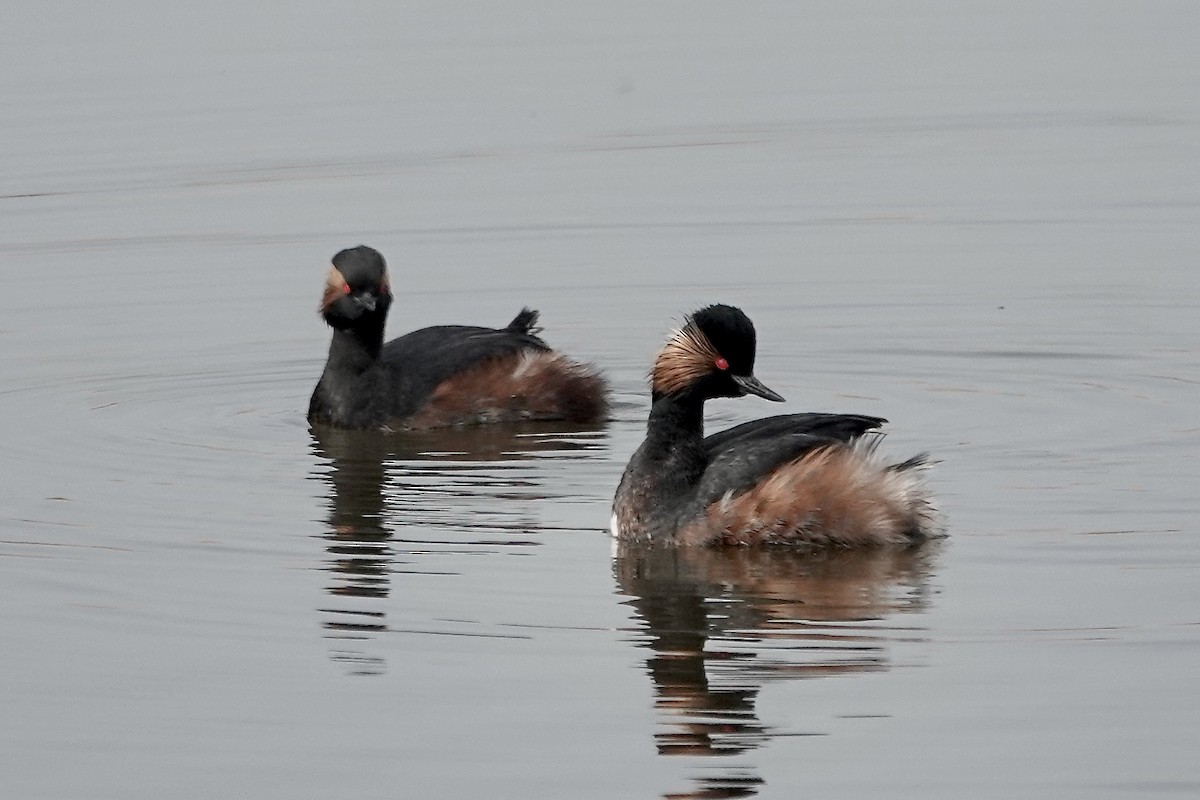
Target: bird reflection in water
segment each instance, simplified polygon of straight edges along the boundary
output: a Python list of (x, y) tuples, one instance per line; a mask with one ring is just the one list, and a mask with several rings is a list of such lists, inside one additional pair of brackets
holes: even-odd
[(508, 551), (537, 544), (535, 534), (541, 527), (529, 502), (496, 502), (534, 500), (546, 496), (534, 459), (574, 457), (600, 447), (600, 436), (594, 428), (549, 427), (544, 424), (436, 430), (396, 435), (318, 427), (311, 428), (313, 452), (319, 461), (311, 476), (327, 485), (328, 505), (325, 570), (332, 576), (326, 590), (337, 602), (319, 609), (327, 638), (337, 643), (331, 656), (355, 674), (378, 675), (386, 670), (383, 658), (367, 653), (367, 643), (390, 630), (387, 618), (388, 600), (397, 573), (446, 574), (436, 563), (439, 555)]
[[(653, 683), (661, 725), (655, 737), (658, 752), (665, 756), (730, 756), (743, 754), (780, 735), (801, 735), (812, 731), (778, 731), (762, 724), (755, 709), (759, 691), (767, 681), (882, 671), (890, 667), (887, 645), (898, 629), (882, 622), (894, 614), (923, 611), (929, 605), (929, 582), (938, 542), (914, 548), (815, 551), (784, 548), (714, 548), (617, 545), (614, 563), (615, 580), (639, 619), (636, 642), (650, 650), (646, 669)], [(750, 766), (729, 766), (699, 777), (689, 792), (665, 795), (672, 798), (737, 798), (755, 795), (763, 781)], [(903, 629), (904, 637), (920, 635)]]

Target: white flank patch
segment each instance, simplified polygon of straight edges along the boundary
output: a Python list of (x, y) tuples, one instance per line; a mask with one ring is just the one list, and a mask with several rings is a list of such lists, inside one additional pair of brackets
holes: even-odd
[(513, 379), (520, 379), (525, 377), (533, 368), (539, 359), (541, 352), (523, 351), (514, 368), (512, 374)]

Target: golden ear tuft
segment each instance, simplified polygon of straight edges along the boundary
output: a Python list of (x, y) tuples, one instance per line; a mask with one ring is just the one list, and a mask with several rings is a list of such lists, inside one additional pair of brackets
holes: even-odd
[(319, 309), (319, 313), (324, 313), (335, 300), (348, 292), (348, 285), (342, 273), (335, 267), (331, 266), (327, 278), (322, 300)]
[(672, 394), (683, 391), (711, 372), (723, 359), (708, 337), (689, 319), (686, 324), (674, 333), (658, 354), (651, 372), (652, 390), (662, 394)]

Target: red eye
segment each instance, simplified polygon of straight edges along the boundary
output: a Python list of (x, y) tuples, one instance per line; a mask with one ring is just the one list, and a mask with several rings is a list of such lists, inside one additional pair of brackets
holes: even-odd
[(344, 294), (351, 294), (351, 288), (348, 283), (343, 283), (342, 290)]
[(718, 357), (715, 361), (715, 365), (718, 369), (723, 371), (728, 369), (729, 365), (726, 359), (722, 357)]

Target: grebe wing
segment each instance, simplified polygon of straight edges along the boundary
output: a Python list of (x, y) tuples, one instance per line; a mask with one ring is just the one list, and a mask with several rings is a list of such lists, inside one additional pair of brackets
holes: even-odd
[(694, 501), (703, 509), (729, 492), (736, 495), (752, 487), (775, 468), (821, 447), (851, 442), (886, 422), (881, 418), (861, 415), (802, 413), (765, 418), (745, 423), (707, 437), (704, 443), (710, 461), (696, 486)]
[(414, 408), (443, 381), (484, 361), (525, 352), (544, 352), (550, 349), (540, 338), (532, 334), (510, 328), (498, 329), (470, 326), (445, 325), (425, 328), (404, 335), (384, 344), (380, 359), (391, 375), (397, 389)]
[(703, 443), (712, 458), (730, 448), (747, 447), (752, 443), (795, 435), (810, 435), (839, 441), (848, 442), (885, 423), (885, 419), (866, 415), (823, 413), (800, 413), (768, 417), (744, 423), (706, 437)]
[(408, 333), (385, 344), (381, 354), (382, 361), (406, 370), (414, 368), (423, 371), (434, 368), (449, 375), (483, 360), (525, 350), (546, 351), (550, 349), (546, 343), (532, 332), (526, 312), (522, 312), (507, 328), (497, 329), (473, 326), (447, 325), (428, 327)]

